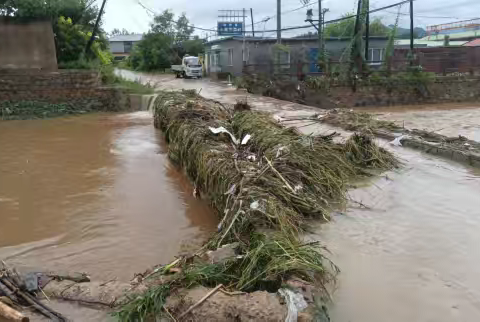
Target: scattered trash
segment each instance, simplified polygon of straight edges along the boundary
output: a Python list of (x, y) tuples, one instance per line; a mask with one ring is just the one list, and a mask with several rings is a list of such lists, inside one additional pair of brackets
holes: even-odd
[(283, 288), (278, 291), (281, 296), (285, 298), (287, 305), (288, 309), (288, 313), (286, 319), (285, 317), (285, 322), (296, 322), (298, 319), (298, 314), (309, 306), (304, 299), (303, 295), (292, 291), (289, 289)]
[(247, 156), (247, 160), (252, 161), (252, 162), (256, 161), (256, 155), (252, 155), (254, 154)]
[(273, 119), (278, 122), (281, 122), (285, 119), (279, 115), (275, 115), (274, 114)]
[(251, 139), (251, 135), (250, 134), (246, 134), (241, 143), (241, 145), (246, 145), (249, 141)]
[(303, 185), (301, 183), (295, 186), (294, 187), (294, 191), (297, 192), (301, 191), (303, 189)]
[[(3, 269), (0, 269), (0, 294), (8, 297), (15, 306), (32, 308), (52, 321), (67, 321), (67, 319), (59, 313), (48, 307), (39, 300), (34, 293), (30, 293), (29, 289), (38, 290), (38, 275), (35, 273), (31, 273), (24, 276), (20, 275), (15, 269), (10, 269), (2, 260)], [(12, 320), (12, 317), (16, 317), (16, 321), (28, 321), (28, 319), (15, 309), (8, 306), (2, 302), (2, 306), (0, 308), (0, 318), (4, 318)]]
[(286, 151), (288, 152), (288, 147), (284, 146), (282, 146), (278, 148), (277, 151), (276, 156), (277, 158), (281, 156), (283, 153), (281, 152)]
[(232, 142), (236, 145), (238, 145), (239, 142), (238, 141), (233, 134), (232, 134), (227, 130), (223, 127), (213, 128), (214, 127), (209, 127), (209, 130), (213, 133), (215, 134), (224, 133), (228, 134), (231, 138)]
[(225, 195), (234, 194), (234, 193), (236, 189), (236, 184), (233, 184), (228, 191), (223, 194)]
[(402, 146), (402, 145), (401, 141), (407, 137), (404, 135), (402, 135), (398, 137), (393, 140), (394, 141), (389, 142), (391, 145), (396, 146)]
[(260, 206), (259, 202), (257, 201), (255, 201), (250, 204), (250, 209), (255, 210), (257, 210)]

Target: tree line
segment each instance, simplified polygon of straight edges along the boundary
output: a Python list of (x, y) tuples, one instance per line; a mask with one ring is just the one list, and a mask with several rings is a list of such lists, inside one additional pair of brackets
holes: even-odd
[(185, 13), (182, 13), (177, 19), (171, 10), (165, 10), (160, 14), (155, 16), (148, 32), (138, 44), (134, 48), (130, 57), (128, 58), (127, 63), (132, 69), (145, 71), (158, 70), (164, 70), (171, 67), (171, 65), (180, 63), (183, 56), (188, 54), (196, 56), (204, 51), (204, 41), (197, 36), (192, 36), (194, 31)]

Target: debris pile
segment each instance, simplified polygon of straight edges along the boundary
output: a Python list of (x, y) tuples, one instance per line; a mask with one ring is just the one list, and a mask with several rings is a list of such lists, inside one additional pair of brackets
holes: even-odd
[[(195, 187), (197, 194), (208, 200), (221, 217), (217, 232), (196, 254), (179, 258), (170, 264), (158, 267), (144, 276), (142, 280), (159, 278), (161, 282), (155, 283), (141, 296), (136, 296), (116, 313), (124, 321), (163, 315), (187, 319), (198, 310), (199, 302), (182, 312), (166, 305), (168, 297), (194, 287), (213, 288), (211, 292), (235, 293), (265, 291), (283, 294), (286, 302), (296, 297), (281, 288), (291, 278), (297, 278), (323, 289), (338, 271), (335, 265), (328, 260), (318, 242), (308, 243), (301, 240), (299, 236), (309, 218), (329, 219), (329, 210), (344, 205), (347, 183), (369, 174), (366, 168), (377, 167), (385, 169), (396, 166), (396, 159), (384, 149), (372, 149), (375, 145), (372, 140), (365, 139), (352, 142), (350, 146), (334, 143), (329, 136), (323, 137), (305, 136), (293, 129), (287, 129), (277, 124), (269, 115), (253, 111), (243, 103), (234, 108), (225, 107), (221, 103), (203, 98), (191, 91), (160, 93), (155, 103), (155, 126), (163, 131), (169, 147), (169, 156), (174, 163), (185, 170)], [(352, 158), (349, 154), (354, 144), (360, 150)], [(207, 294), (201, 301), (205, 301), (213, 294)], [(371, 162), (374, 157), (384, 162)], [(358, 147), (367, 144), (365, 151)]]
[(409, 129), (389, 121), (378, 120), (370, 114), (346, 109), (335, 109), (323, 114), (304, 118), (307, 120), (331, 125), (343, 128), (346, 130), (367, 133), (390, 141), (393, 146), (405, 146), (424, 151), (433, 154), (441, 156), (476, 167), (480, 167), (480, 143), (462, 136), (454, 137), (449, 137), (433, 132), (416, 129)]
[(28, 307), (52, 321), (68, 321), (65, 317), (59, 313), (53, 310), (39, 300), (36, 295), (38, 293), (43, 293), (42, 286), (42, 282), (37, 274), (29, 274), (25, 276), (21, 276), (16, 270), (8, 268), (4, 262), (2, 262), (3, 267), (0, 271), (0, 320), (15, 321), (29, 321), (29, 318), (21, 313), (23, 307)]

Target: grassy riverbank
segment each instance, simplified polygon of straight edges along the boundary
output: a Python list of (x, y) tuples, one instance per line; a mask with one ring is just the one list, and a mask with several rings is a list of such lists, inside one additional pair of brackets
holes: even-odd
[(79, 108), (69, 103), (54, 104), (45, 102), (33, 101), (22, 101), (18, 102), (0, 102), (0, 120), (14, 120), (37, 119), (47, 118), (70, 115), (82, 114), (94, 111), (86, 106)]

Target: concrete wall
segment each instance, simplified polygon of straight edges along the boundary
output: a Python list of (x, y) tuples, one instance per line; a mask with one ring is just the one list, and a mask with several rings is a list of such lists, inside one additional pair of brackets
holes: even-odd
[(4, 18), (0, 18), (0, 68), (17, 68), (24, 69), (29, 68), (49, 70), (57, 70), (56, 52), (52, 27), (51, 22), (34, 22), (22, 24), (14, 23)]
[(124, 42), (120, 42), (114, 41), (116, 42), (110, 42), (110, 51), (113, 53), (125, 53), (124, 46)]
[[(450, 46), (452, 47), (415, 48), (415, 54), (418, 64), (422, 67), (424, 71), (438, 73), (436, 74), (461, 73), (480, 73), (480, 47)], [(395, 68), (401, 69), (406, 64), (408, 64), (409, 49), (405, 49), (395, 49), (394, 54), (394, 59), (393, 63)]]
[(124, 100), (127, 95), (123, 95), (123, 91), (118, 89), (101, 86), (101, 80), (97, 71), (75, 70), (62, 70), (55, 72), (51, 72), (39, 70), (31, 70), (9, 69), (7, 70), (0, 70), (0, 102), (5, 101), (39, 101), (51, 103), (72, 103), (80, 108), (87, 107), (102, 111), (113, 111), (124, 110), (129, 103)]

